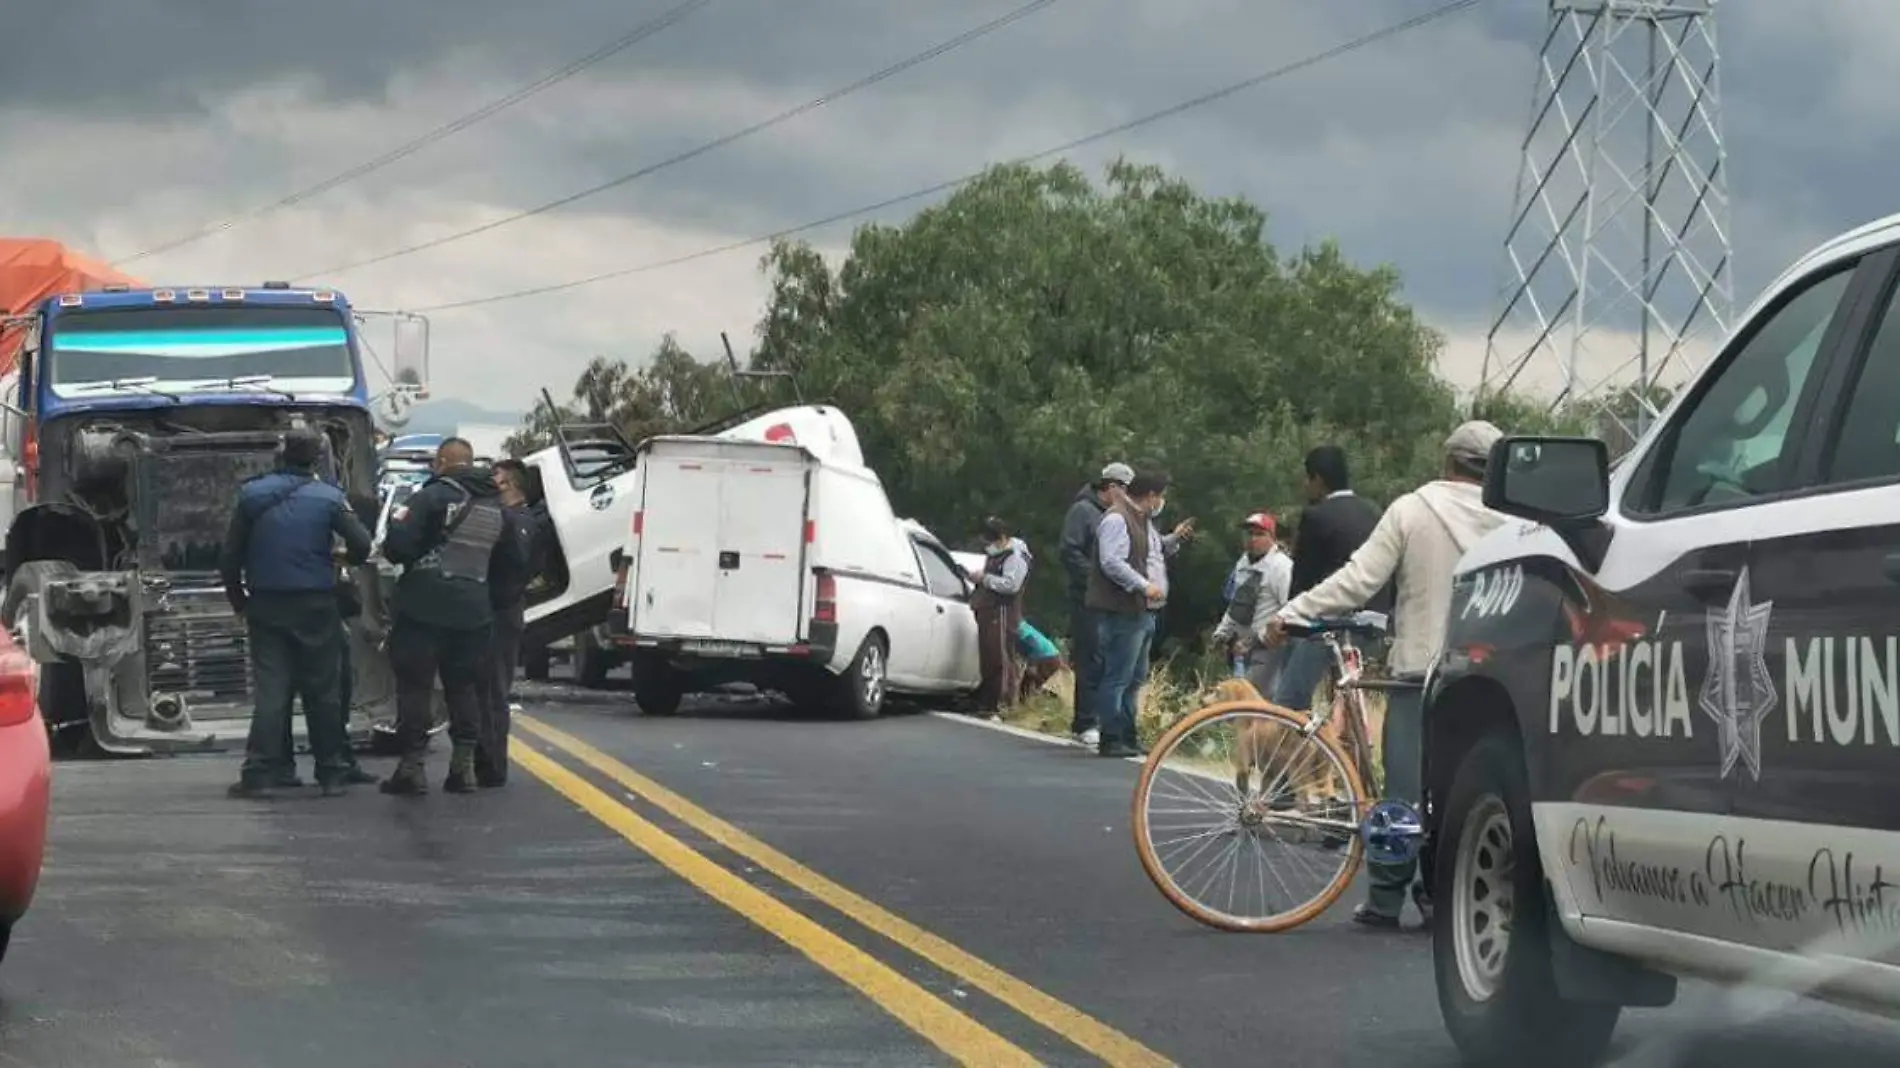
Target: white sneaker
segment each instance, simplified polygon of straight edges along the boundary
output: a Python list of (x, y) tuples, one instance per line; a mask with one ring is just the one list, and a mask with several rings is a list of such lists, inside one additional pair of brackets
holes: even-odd
[(525, 711), (523, 705), (519, 703), (510, 703), (509, 709), (512, 714), (521, 714)]
[(1072, 736), (1078, 744), (1091, 748), (1099, 746), (1100, 736), (1099, 730), (1095, 728), (1090, 728)]

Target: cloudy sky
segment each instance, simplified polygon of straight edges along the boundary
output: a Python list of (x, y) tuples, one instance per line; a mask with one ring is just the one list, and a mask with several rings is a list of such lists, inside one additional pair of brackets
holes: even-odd
[[(378, 155), (567, 64), (675, 5), (678, 0), (336, 0), (320, 5), (193, 0), (65, 0), (0, 39), (0, 233), (54, 237), (115, 260), (280, 198)], [(423, 307), (554, 283), (720, 246), (850, 209), (1064, 141), (1305, 56), (1436, 5), (1437, 0), (1059, 0), (1009, 28), (766, 132), (557, 211), (385, 263), (327, 276), (363, 308)], [(1021, 0), (713, 0), (672, 27), (495, 116), (359, 180), (128, 267), (153, 282), (295, 279), (494, 220), (660, 160), (839, 87), (1014, 8)], [(1546, 9), (1543, 0), (1492, 0), (1471, 11), (1075, 154), (1094, 171), (1118, 153), (1168, 166), (1213, 194), (1244, 194), (1270, 211), (1273, 240), (1285, 246), (1334, 235), (1355, 260), (1397, 264), (1423, 314), (1451, 337), (1444, 372), (1465, 385), (1473, 378), (1500, 282), (1501, 252)], [(1720, 27), (1738, 303), (1746, 303), (1792, 256), (1836, 231), (1896, 209), (1888, 181), (1900, 148), (1885, 45), (1900, 31), (1900, 5), (1888, 0), (1724, 0)], [(593, 353), (641, 358), (667, 329), (705, 357), (717, 353), (720, 329), (748, 338), (764, 296), (755, 247), (587, 287), (432, 315), (437, 390), (495, 408), (519, 410), (543, 383), (561, 393)], [(849, 222), (807, 236), (833, 254), (849, 239)]]

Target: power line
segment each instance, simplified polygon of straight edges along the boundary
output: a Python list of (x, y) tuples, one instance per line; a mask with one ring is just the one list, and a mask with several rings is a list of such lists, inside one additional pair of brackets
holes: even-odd
[(385, 153), (271, 203), (228, 218), (200, 230), (120, 259), (112, 265), (119, 266), (183, 246), (228, 230), (240, 224), (299, 203), (367, 175), (488, 118), (607, 59), (659, 33), (706, 5), (712, 0), (687, 0), (604, 46), (543, 77)]
[[(619, 278), (670, 268), (790, 237), (956, 188), (981, 177), (990, 166), (963, 176), (764, 235), (741, 240), (676, 257), (563, 282), (482, 297), (410, 309), (414, 313), (437, 313), (561, 292)], [(1335, 47), (1148, 114), (1035, 153), (1007, 161), (1007, 165), (1019, 165), (1063, 154), (1227, 97), (1383, 41), (1476, 5), (1483, 0), (1454, 0), (1428, 12), (1350, 40)]]
[(301, 276), (301, 280), (324, 278), (417, 253), (485, 233), (564, 206), (626, 184), (747, 138), (879, 83), (1005, 27), (1052, 4), (1056, 0), (1033, 0), (1025, 5), (854, 82), (744, 128), (629, 173), (501, 219), (348, 264)]

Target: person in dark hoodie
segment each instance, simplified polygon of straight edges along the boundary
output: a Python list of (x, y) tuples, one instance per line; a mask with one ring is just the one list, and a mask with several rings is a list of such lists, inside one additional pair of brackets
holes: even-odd
[(1099, 741), (1095, 698), (1104, 670), (1097, 643), (1098, 615), (1085, 604), (1091, 574), (1096, 568), (1096, 536), (1103, 514), (1122, 499), (1135, 471), (1125, 463), (1111, 462), (1102, 469), (1097, 480), (1079, 490), (1065, 518), (1059, 553), (1066, 575), (1069, 612), (1070, 657), (1075, 677), (1071, 733), (1079, 744), (1094, 747)]
[(489, 584), (498, 573), (506, 578), (526, 571), (526, 552), (514, 519), (502, 505), (491, 471), (473, 467), (473, 449), (465, 439), (450, 437), (438, 447), (433, 476), (392, 514), (383, 545), (383, 556), (404, 569), (397, 585), (389, 650), (397, 684), (399, 764), (380, 789), (390, 795), (426, 794), (425, 759), (436, 678), (440, 678), (448, 711), (452, 755), (444, 790), (463, 794), (478, 789), (475, 756), (481, 738), (484, 667), (490, 655), (494, 615)]
[(530, 577), (539, 572), (545, 560), (545, 503), (538, 471), (515, 459), (504, 459), (494, 464), (493, 475), (503, 507), (512, 521), (514, 534), (521, 542), (524, 565), (517, 569), (491, 564), (490, 601), (494, 616), (489, 668), (483, 679), (482, 727), (476, 751), (475, 776), (478, 785), (488, 789), (506, 784), (512, 709), (512, 691), (525, 621), (525, 594)]
[(984, 521), (985, 566), (971, 571), (968, 577), (977, 586), (970, 603), (977, 619), (981, 681), (976, 697), (979, 711), (993, 717), (1015, 704), (1020, 696), (1021, 674), (1014, 650), (1023, 615), (1022, 596), (1034, 561), (1025, 542), (1001, 519), (992, 515)]

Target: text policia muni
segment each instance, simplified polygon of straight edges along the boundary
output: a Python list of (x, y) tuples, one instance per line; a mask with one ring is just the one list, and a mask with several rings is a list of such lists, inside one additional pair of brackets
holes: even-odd
[[(1559, 644), (1553, 650), (1550, 666), (1549, 730), (1553, 734), (1568, 732), (1587, 737), (1694, 738), (1698, 719), (1726, 734), (1735, 729), (1744, 760), (1757, 770), (1761, 735), (1780, 736), (1790, 743), (1900, 747), (1900, 635), (1801, 634), (1772, 641), (1765, 637), (1765, 615), (1757, 628), (1708, 628), (1721, 638), (1715, 643), (1653, 638), (1610, 644)], [(1702, 655), (1706, 653), (1706, 668), (1692, 673)]]

